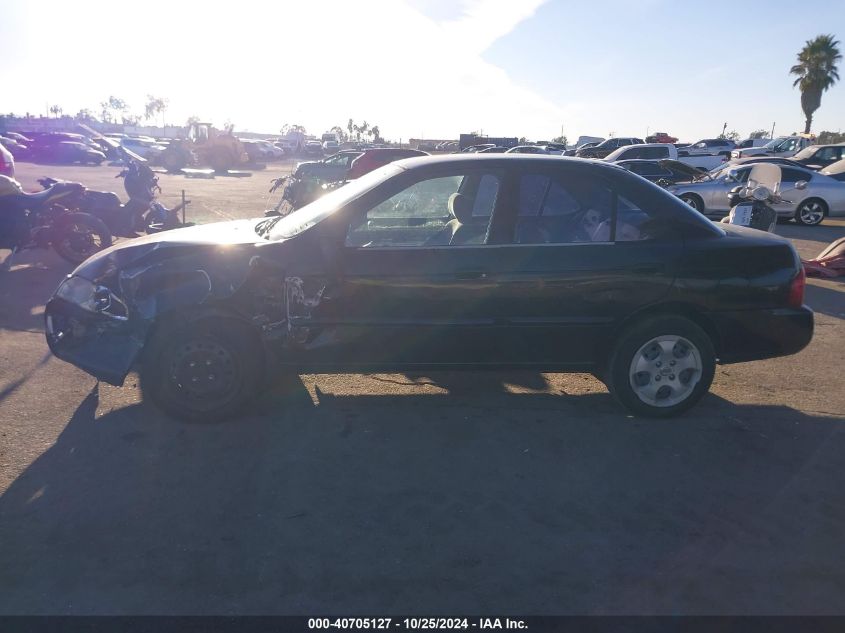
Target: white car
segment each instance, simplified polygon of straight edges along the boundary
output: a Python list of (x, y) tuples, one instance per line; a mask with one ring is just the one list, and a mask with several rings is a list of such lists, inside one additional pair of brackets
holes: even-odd
[[(831, 176), (822, 174), (810, 169), (788, 166), (781, 166), (782, 174), (780, 193), (784, 201), (772, 206), (780, 218), (793, 218), (803, 225), (816, 225), (822, 222), (826, 215), (837, 216), (845, 214), (845, 183), (839, 182)], [(722, 169), (711, 173), (709, 177), (695, 182), (681, 183), (668, 186), (667, 190), (680, 198), (704, 215), (720, 218), (726, 215), (730, 209), (728, 193), (731, 189), (747, 181), (753, 164), (740, 165), (727, 165)], [(805, 189), (799, 190), (795, 188), (795, 184), (804, 180), (807, 184)]]
[(128, 138), (119, 139), (120, 144), (125, 148), (142, 157), (148, 160), (153, 160), (166, 150), (166, 146), (156, 143), (155, 140), (140, 138)]
[(761, 146), (735, 149), (731, 151), (731, 159), (747, 158), (753, 156), (768, 156), (791, 157), (803, 149), (815, 143), (816, 141), (815, 136), (800, 134), (798, 135), (778, 137)]
[(680, 150), (681, 156), (688, 155), (686, 156), (720, 155), (729, 156), (735, 147), (735, 143), (728, 139), (704, 139)]
[(340, 146), (337, 140), (329, 139), (330, 140), (325, 140), (322, 144), (323, 151), (327, 154), (333, 154), (339, 152)]

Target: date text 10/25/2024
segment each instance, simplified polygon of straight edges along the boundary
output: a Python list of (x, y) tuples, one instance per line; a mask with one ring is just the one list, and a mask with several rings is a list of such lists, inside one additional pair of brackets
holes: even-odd
[(528, 628), (524, 620), (507, 618), (449, 618), (429, 617), (397, 618), (376, 617), (372, 618), (308, 618), (308, 629), (382, 630), (396, 629), (401, 630), (441, 630), (445, 629), (468, 630), (523, 630)]

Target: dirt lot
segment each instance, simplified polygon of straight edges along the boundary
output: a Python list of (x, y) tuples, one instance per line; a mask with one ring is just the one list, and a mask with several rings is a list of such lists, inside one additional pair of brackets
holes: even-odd
[[(817, 311), (816, 336), (809, 347), (794, 357), (719, 368), (711, 393), (688, 416), (666, 422), (628, 418), (589, 375), (510, 373), (407, 375), (308, 375), (273, 388), (255, 414), (235, 422), (208, 426), (179, 424), (141, 403), (132, 376), (123, 390), (104, 385), (48, 354), (41, 328), (43, 304), (69, 267), (50, 252), (30, 251), (0, 281), (0, 612), (81, 614), (378, 613), (503, 613), (845, 614), (845, 507), (842, 502), (845, 443), (845, 282), (810, 280), (806, 301)], [(198, 221), (262, 215), (270, 178), (289, 167), (285, 165), (242, 179), (193, 180), (163, 175), (164, 202), (176, 202), (183, 187), (193, 201), (190, 218)], [(18, 177), (29, 188), (42, 174), (81, 181), (93, 188), (117, 189), (116, 168), (51, 168), (20, 163)], [(809, 257), (845, 232), (845, 221), (829, 220), (819, 227), (778, 226)]]

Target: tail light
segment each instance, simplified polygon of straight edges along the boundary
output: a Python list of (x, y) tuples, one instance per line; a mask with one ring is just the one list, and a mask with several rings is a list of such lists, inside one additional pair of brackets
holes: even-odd
[(796, 276), (792, 281), (790, 285), (788, 299), (788, 303), (790, 307), (797, 308), (801, 307), (803, 303), (806, 280), (806, 274), (803, 265), (800, 265), (798, 274)]

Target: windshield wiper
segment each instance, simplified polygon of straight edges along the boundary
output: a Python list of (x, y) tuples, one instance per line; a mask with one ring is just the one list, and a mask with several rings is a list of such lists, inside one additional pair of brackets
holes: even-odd
[(260, 222), (255, 226), (255, 230), (259, 237), (263, 237), (268, 234), (279, 220), (281, 220), (283, 216), (275, 216), (277, 217), (268, 218)]

